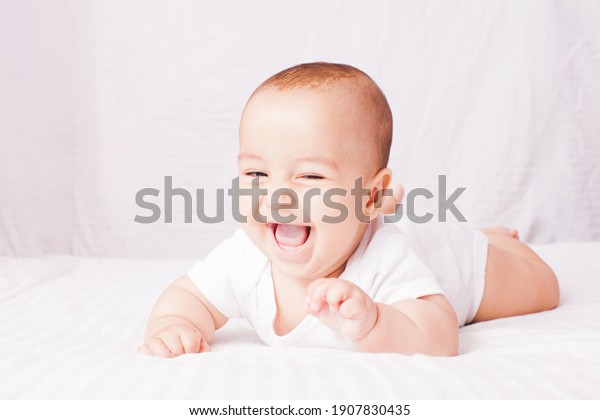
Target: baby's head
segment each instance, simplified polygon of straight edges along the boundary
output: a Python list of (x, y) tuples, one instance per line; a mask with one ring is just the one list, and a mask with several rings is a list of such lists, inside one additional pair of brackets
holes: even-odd
[(321, 277), (337, 277), (358, 245), (370, 221), (381, 213), (382, 192), (391, 182), (391, 171), (387, 166), (392, 137), (392, 115), (385, 96), (371, 78), (362, 71), (348, 65), (325, 63), (308, 63), (289, 68), (269, 78), (254, 91), (244, 110), (240, 125), (240, 150), (238, 161), (240, 188), (258, 187), (263, 190), (259, 200), (251, 200), (249, 196), (240, 198), (241, 213), (248, 218), (243, 227), (249, 237), (271, 260), (273, 269), (282, 275), (311, 280)]
[[(358, 152), (356, 162), (364, 166), (362, 176), (371, 176), (381, 169), (387, 167), (392, 139), (392, 114), (386, 98), (381, 90), (367, 74), (356, 68), (348, 65), (320, 62), (297, 65), (282, 71), (270, 77), (259, 86), (250, 97), (243, 116), (246, 117), (251, 104), (258, 102), (262, 104), (273, 100), (284, 101), (289, 104), (293, 100), (309, 101), (317, 114), (328, 113), (330, 117), (335, 119), (329, 123), (338, 123), (336, 127), (327, 123), (328, 130), (334, 131), (333, 136), (322, 137), (324, 141), (337, 142), (350, 152)], [(347, 134), (347, 129), (353, 129), (351, 135)], [(242, 117), (242, 129), (245, 122)], [(240, 141), (245, 141), (241, 136)]]

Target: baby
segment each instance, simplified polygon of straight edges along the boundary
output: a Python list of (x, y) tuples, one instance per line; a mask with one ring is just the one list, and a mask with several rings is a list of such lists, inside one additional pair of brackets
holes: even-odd
[[(400, 185), (392, 181), (392, 171), (387, 167), (392, 137), (392, 114), (384, 94), (367, 74), (351, 66), (319, 62), (299, 65), (280, 72), (263, 82), (249, 98), (240, 122), (239, 177), (239, 214), (247, 219), (241, 228), (162, 292), (150, 316), (141, 353), (166, 357), (209, 351), (214, 332), (226, 324), (229, 318), (246, 317), (266, 344), (277, 346), (315, 346), (373, 352), (396, 352), (404, 354), (457, 355), (459, 327), (471, 323), (547, 310), (557, 307), (559, 296), (557, 279), (549, 266), (518, 238), (516, 232), (502, 227), (475, 230), (456, 224), (431, 223), (419, 226), (384, 223), (383, 213), (393, 212), (403, 193)], [(260, 195), (241, 192), (260, 191)]]

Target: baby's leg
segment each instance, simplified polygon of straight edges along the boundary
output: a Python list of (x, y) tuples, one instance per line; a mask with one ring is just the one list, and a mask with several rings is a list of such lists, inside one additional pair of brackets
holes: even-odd
[(496, 228), (480, 229), (489, 236), (488, 252), (483, 299), (472, 322), (484, 321), (498, 318), (533, 313), (553, 309), (558, 305), (559, 297), (559, 289), (556, 277), (551, 268), (530, 248), (518, 239), (512, 230), (500, 231)]

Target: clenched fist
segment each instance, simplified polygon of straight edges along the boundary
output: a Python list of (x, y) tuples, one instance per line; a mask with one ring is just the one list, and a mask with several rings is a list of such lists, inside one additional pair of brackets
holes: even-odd
[(174, 357), (188, 353), (199, 353), (211, 351), (207, 341), (200, 331), (189, 324), (182, 322), (172, 324), (158, 331), (146, 339), (145, 343), (140, 346), (138, 350), (146, 354), (164, 357)]

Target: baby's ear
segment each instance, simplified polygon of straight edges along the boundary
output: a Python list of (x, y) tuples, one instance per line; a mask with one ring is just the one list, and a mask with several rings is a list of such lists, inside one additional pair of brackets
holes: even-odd
[(387, 189), (391, 190), (391, 194), (387, 192), (384, 197), (381, 205), (383, 214), (395, 214), (396, 208), (402, 201), (404, 192), (404, 188), (398, 182), (392, 181)]
[(403, 190), (399, 183), (392, 183), (392, 171), (388, 168), (383, 168), (373, 178), (371, 182), (372, 187), (371, 188), (370, 195), (366, 210), (368, 215), (373, 219), (381, 212), (385, 214), (394, 214), (396, 201), (401, 202)]

